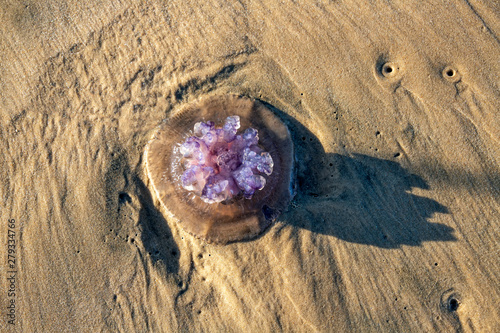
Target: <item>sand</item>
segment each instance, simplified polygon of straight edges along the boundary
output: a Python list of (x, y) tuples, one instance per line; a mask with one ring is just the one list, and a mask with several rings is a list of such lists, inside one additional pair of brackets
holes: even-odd
[[(0, 289), (0, 332), (500, 332), (500, 163), (500, 6), (494, 1), (308, 1), (152, 1), (147, 4), (130, 1), (0, 1), (0, 9), (0, 191), (1, 276)], [(269, 104), (290, 128), (295, 146), (297, 195), (273, 226), (255, 240), (224, 245), (209, 244), (188, 234), (165, 213), (149, 182), (144, 166), (144, 150), (155, 129), (173, 112), (202, 97), (228, 93), (250, 96)]]

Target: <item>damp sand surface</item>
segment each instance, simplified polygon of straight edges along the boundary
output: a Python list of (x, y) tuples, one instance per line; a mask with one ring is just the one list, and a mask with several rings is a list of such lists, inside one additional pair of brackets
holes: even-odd
[[(240, 1), (152, 1), (145, 4), (124, 0), (23, 2), (0, 0), (0, 161), (1, 307), (0, 332), (175, 332), (500, 332), (500, 231), (500, 119), (500, 6), (493, 1), (401, 2), (312, 1), (308, 2)], [(223, 245), (209, 244), (184, 231), (162, 207), (146, 174), (144, 156), (146, 145), (164, 119), (203, 96), (231, 93), (259, 99), (289, 127), (295, 150), (296, 195), (286, 211), (259, 238)], [(8, 262), (8, 235), (15, 239), (13, 269)], [(8, 323), (11, 302), (15, 302), (14, 325)]]

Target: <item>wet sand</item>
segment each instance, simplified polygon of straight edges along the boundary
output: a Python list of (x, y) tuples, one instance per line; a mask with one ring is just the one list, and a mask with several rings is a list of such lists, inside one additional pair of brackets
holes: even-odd
[[(395, 3), (342, 1), (301, 3), (265, 1), (153, 1), (146, 5), (128, 1), (20, 2), (5, 0), (0, 2), (0, 148), (3, 153), (0, 159), (1, 309), (0, 332), (186, 332), (494, 332), (500, 330), (500, 231), (500, 42), (500, 5), (471, 1)], [(189, 103), (205, 96), (229, 93), (248, 96), (266, 103), (290, 129), (295, 149), (296, 194), (289, 207), (266, 232), (254, 240), (223, 245), (208, 244), (184, 231), (164, 210), (147, 177), (144, 156), (146, 144), (163, 120)]]

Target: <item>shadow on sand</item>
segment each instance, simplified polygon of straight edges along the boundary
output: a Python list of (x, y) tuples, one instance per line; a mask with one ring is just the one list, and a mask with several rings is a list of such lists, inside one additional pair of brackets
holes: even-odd
[[(127, 160), (126, 155), (122, 152), (113, 158), (106, 174), (106, 198), (107, 211), (110, 216), (111, 230), (127, 234), (125, 241), (132, 241), (133, 236), (128, 234), (137, 227), (131, 223), (138, 224), (142, 246), (136, 242), (131, 244), (137, 247), (142, 258), (149, 257), (156, 266), (163, 267), (169, 273), (177, 273), (179, 269), (179, 263), (180, 251), (173, 237), (167, 222), (162, 213), (155, 205), (151, 192), (137, 174), (137, 172), (132, 171)], [(136, 196), (139, 204), (137, 208), (129, 207), (133, 201), (130, 194)], [(138, 208), (138, 221), (134, 221), (129, 217)]]
[(448, 213), (448, 209), (433, 199), (411, 193), (412, 189), (418, 188), (429, 190), (428, 184), (420, 176), (409, 173), (396, 162), (359, 154), (349, 156), (325, 153), (319, 140), (306, 128), (296, 120), (270, 105), (266, 104), (286, 122), (292, 134), (295, 146), (297, 177), (297, 194), (294, 200), (294, 208), (290, 208), (283, 220), (290, 224), (319, 234), (330, 235), (349, 242), (378, 246), (384, 248), (395, 248), (405, 245), (417, 246), (426, 241), (455, 241), (453, 229), (443, 224), (433, 223), (428, 220), (437, 213)]

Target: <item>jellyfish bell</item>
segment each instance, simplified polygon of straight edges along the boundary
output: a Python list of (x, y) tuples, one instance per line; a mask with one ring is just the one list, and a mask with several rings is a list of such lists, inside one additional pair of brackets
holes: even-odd
[(146, 169), (150, 184), (164, 209), (173, 216), (185, 231), (208, 242), (223, 243), (251, 239), (263, 232), (288, 205), (292, 197), (293, 155), (293, 144), (287, 127), (270, 109), (258, 101), (245, 97), (233, 95), (214, 95), (188, 105), (167, 119), (155, 133), (146, 148)]

